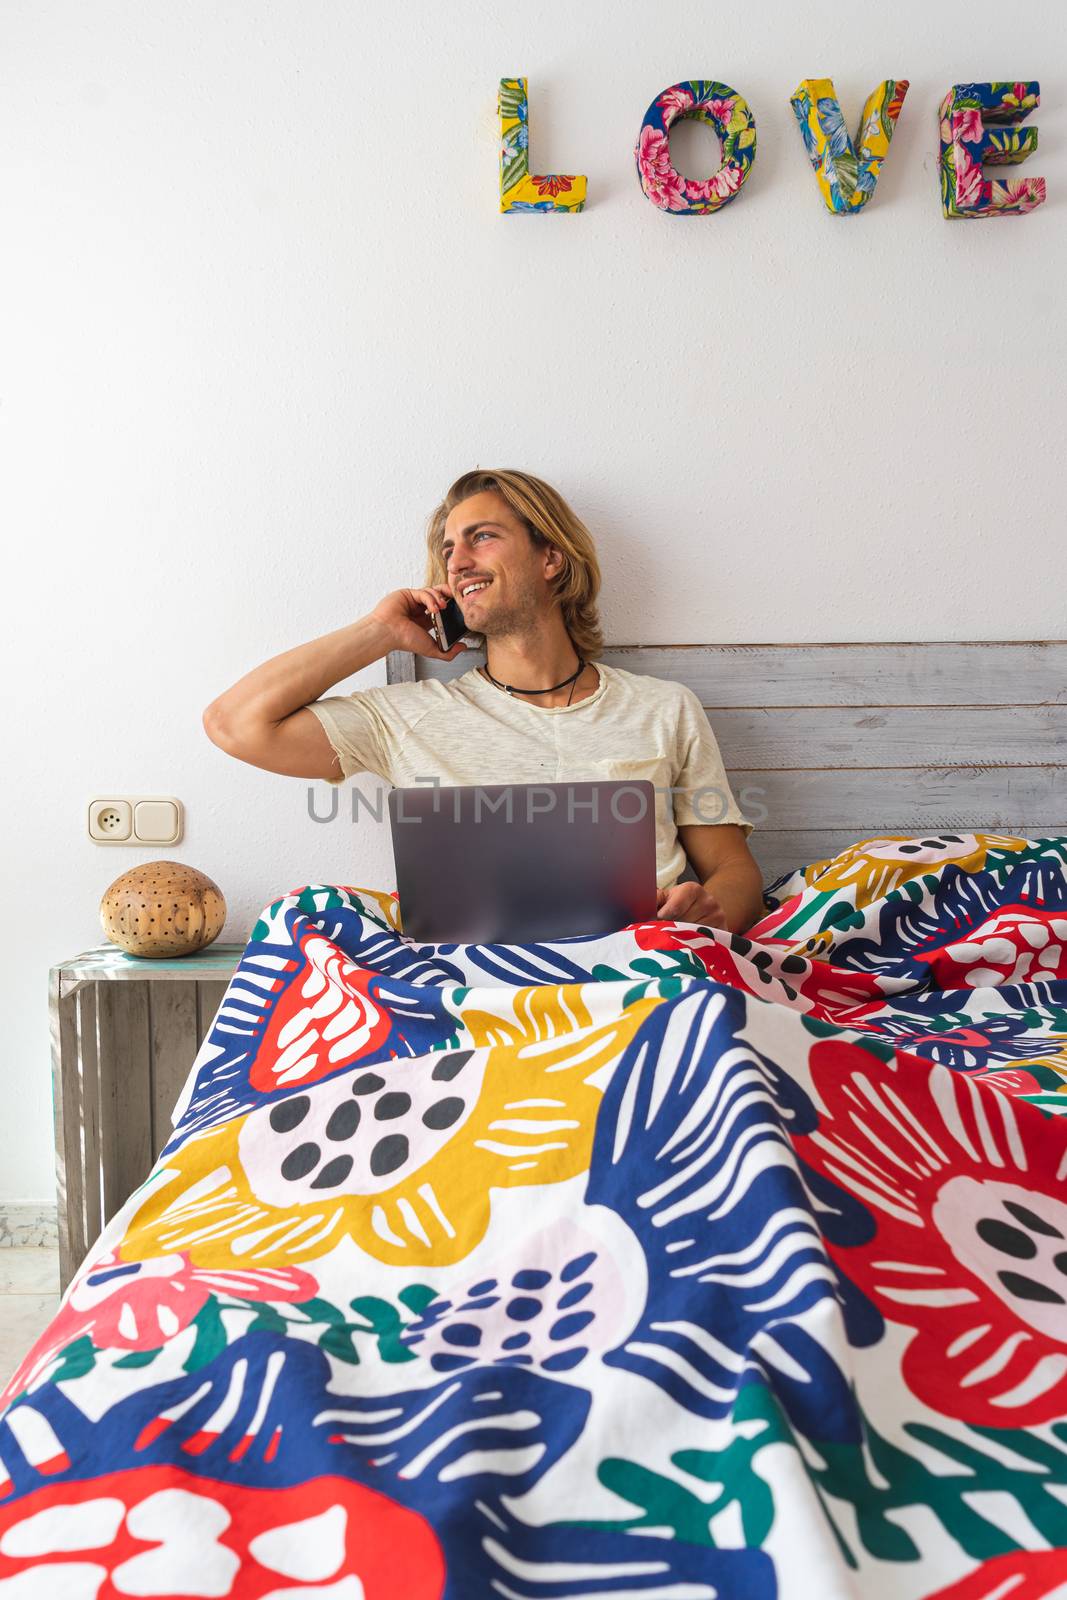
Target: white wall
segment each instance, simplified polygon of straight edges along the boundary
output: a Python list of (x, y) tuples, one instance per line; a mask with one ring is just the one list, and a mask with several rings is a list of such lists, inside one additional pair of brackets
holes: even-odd
[[(6, 710), (0, 1201), (52, 1193), (46, 978), (48, 966), (100, 940), (97, 901), (117, 873), (161, 853), (201, 867), (221, 884), (231, 909), (224, 938), (243, 939), (263, 902), (310, 879), (392, 886), (390, 853), (381, 829), (309, 821), (303, 783), (241, 767), (210, 746), (201, 729), (202, 706), (256, 662), (362, 615), (388, 589), (421, 579), (424, 518), (453, 477), (473, 465), (521, 466), (555, 481), (599, 536), (607, 636), (615, 642), (1022, 638), (1063, 635), (1062, 517), (1067, 213), (1067, 16), (1061, 0), (1006, 11), (1000, 0), (732, 5), (595, 0), (522, 6), (187, 0), (6, 0), (0, 11), (0, 297), (4, 322), (0, 430), (8, 599), (0, 643)], [(938, 198), (936, 104), (951, 82), (993, 77), (1041, 78), (1041, 151), (1019, 172), (1047, 176), (1050, 202), (1035, 215), (980, 224), (943, 221)], [(724, 79), (748, 98), (758, 123), (758, 160), (743, 195), (716, 217), (667, 218), (642, 198), (630, 153), (646, 106), (663, 87), (695, 75)], [(912, 85), (873, 206), (855, 219), (825, 213), (788, 102), (800, 77), (832, 74), (851, 127), (876, 80), (907, 75)], [(534, 170), (587, 173), (589, 206), (578, 218), (500, 217), (497, 208), (496, 82), (515, 73), (530, 78)], [(84, 836), (84, 801), (106, 792), (177, 793), (189, 808), (186, 840), (172, 852), (94, 847)], [(672, 141), (678, 165), (695, 177), (715, 166), (710, 133), (688, 125)], [(348, 683), (383, 681), (384, 666)]]

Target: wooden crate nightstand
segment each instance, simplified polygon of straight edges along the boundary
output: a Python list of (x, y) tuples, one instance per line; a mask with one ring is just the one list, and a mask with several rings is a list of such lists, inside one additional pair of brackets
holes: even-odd
[(93, 949), (50, 969), (49, 997), (61, 1290), (65, 1288), (101, 1230), (145, 1178), (172, 1131), (170, 1116), (204, 1037), (208, 1032), (245, 946), (214, 943), (196, 954), (172, 959), (133, 958), (112, 944)]

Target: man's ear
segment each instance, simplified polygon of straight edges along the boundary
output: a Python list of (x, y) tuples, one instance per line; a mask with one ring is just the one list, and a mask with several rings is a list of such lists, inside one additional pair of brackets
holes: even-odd
[(564, 555), (556, 546), (549, 546), (546, 556), (547, 575), (551, 577), (557, 577), (564, 568)]

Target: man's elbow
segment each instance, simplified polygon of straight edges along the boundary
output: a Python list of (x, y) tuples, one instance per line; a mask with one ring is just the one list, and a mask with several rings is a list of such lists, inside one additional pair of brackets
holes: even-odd
[(240, 738), (231, 718), (219, 701), (214, 701), (202, 712), (202, 723), (205, 733), (211, 742), (228, 754), (240, 756)]

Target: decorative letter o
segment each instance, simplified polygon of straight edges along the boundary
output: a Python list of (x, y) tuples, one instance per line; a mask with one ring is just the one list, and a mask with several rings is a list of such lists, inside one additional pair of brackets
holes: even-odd
[[(748, 175), (757, 149), (755, 122), (747, 102), (733, 89), (722, 83), (697, 80), (679, 83), (659, 93), (645, 114), (635, 150), (638, 175), (645, 196), (657, 207), (676, 215), (698, 215), (714, 212), (735, 198)], [(709, 179), (701, 181), (685, 179), (671, 166), (668, 133), (673, 122), (688, 115), (709, 123), (720, 139), (723, 157), (721, 166)]]

